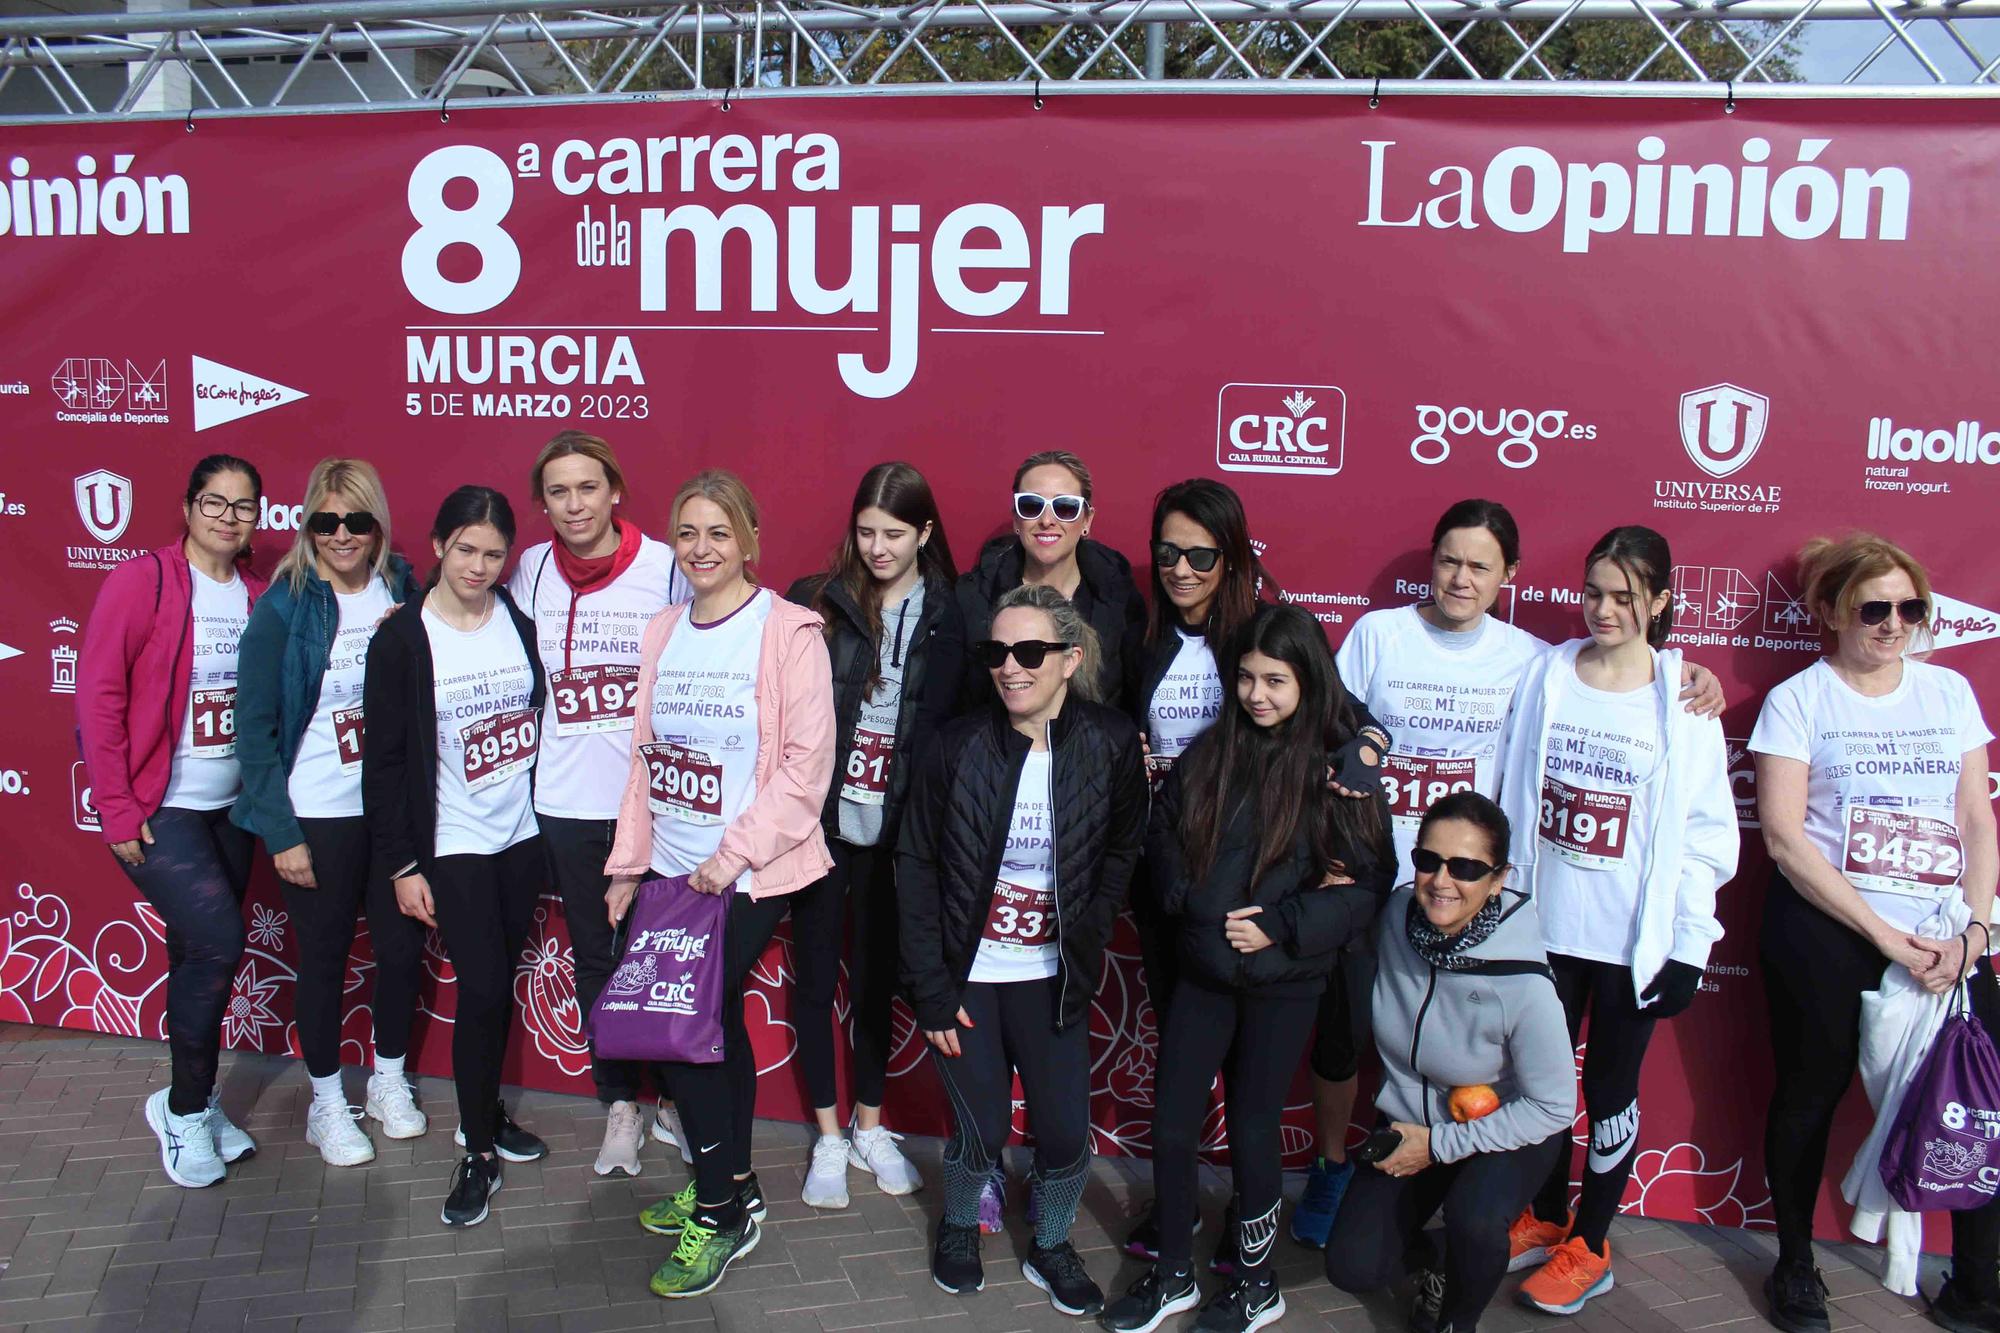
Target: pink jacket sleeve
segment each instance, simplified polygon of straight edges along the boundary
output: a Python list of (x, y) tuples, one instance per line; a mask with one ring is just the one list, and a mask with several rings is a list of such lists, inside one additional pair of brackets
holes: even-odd
[(833, 775), (835, 727), (830, 658), (817, 616), (792, 623), (778, 648), (782, 655), (774, 680), (781, 698), (779, 752), (760, 781), (753, 802), (725, 830), (718, 851), (724, 873), (734, 876), (746, 867), (760, 871), (776, 857), (806, 841), (818, 827)]
[(130, 674), (151, 629), (146, 601), (137, 594), (141, 560), (133, 560), (113, 571), (104, 584), (88, 620), (78, 664), (77, 713), (80, 743), (91, 786), (91, 801), (99, 813), (104, 841), (113, 843), (137, 839), (146, 816), (135, 795), (130, 759), (131, 742), (127, 716), (130, 705)]

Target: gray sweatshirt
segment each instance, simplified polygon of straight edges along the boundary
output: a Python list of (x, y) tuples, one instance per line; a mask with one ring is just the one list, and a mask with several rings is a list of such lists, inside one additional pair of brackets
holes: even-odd
[[(1418, 955), (1407, 938), (1406, 919), (1414, 889), (1406, 885), (1391, 895), (1377, 923), (1378, 966), (1373, 992), (1373, 1029), (1384, 1069), (1376, 1107), (1392, 1120), (1429, 1126), (1432, 1156), (1439, 1162), (1456, 1162), (1474, 1153), (1505, 1151), (1537, 1143), (1571, 1126), (1576, 1110), (1575, 1066), (1561, 1002), (1548, 975), (1540, 928), (1531, 902), (1523, 895), (1503, 889), (1503, 919), (1491, 935), (1467, 952), (1478, 963), (1459, 971), (1435, 968)], [(1492, 1114), (1463, 1125), (1453, 1122), (1447, 1101), (1454, 1086), (1493, 1085), (1502, 1103)]]

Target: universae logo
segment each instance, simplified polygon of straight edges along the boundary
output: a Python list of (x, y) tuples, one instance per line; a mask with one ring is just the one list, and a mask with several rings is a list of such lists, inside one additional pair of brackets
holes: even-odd
[(1764, 438), (1769, 418), (1770, 400), (1765, 396), (1729, 383), (1720, 383), (1680, 395), (1679, 435), (1691, 460), (1706, 473), (1719, 479), (1736, 473), (1753, 458)]
[(78, 515), (87, 532), (102, 545), (110, 546), (123, 535), (131, 519), (133, 486), (129, 479), (104, 469), (98, 469), (73, 479), (73, 492)]
[(1223, 471), (1264, 472), (1329, 476), (1339, 473), (1344, 461), (1345, 393), (1338, 386), (1282, 383), (1225, 383), (1218, 395), (1216, 463)]

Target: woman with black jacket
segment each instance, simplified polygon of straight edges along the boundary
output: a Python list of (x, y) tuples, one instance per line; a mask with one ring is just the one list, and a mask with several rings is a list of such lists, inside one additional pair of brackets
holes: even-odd
[[(814, 1208), (847, 1207), (849, 1165), (867, 1170), (888, 1195), (905, 1195), (920, 1187), (921, 1179), (881, 1122), (897, 964), (893, 847), (914, 753), (949, 712), (962, 668), (965, 634), (953, 594), (956, 572), (932, 491), (921, 473), (907, 463), (887, 462), (869, 469), (856, 491), (847, 532), (827, 571), (796, 582), (786, 599), (812, 608), (823, 620), (833, 674), (836, 783), (827, 795), (822, 820), (835, 868), (790, 899), (795, 975), (791, 1018), (818, 1132), (801, 1200)], [(852, 1143), (842, 1136), (837, 1097), (832, 1014), (851, 904), (854, 948), (847, 960), (852, 1031), (854, 1130)]]
[(1225, 1067), (1227, 1129), (1240, 1211), (1234, 1280), (1205, 1304), (1198, 1329), (1246, 1333), (1281, 1318), (1285, 1305), (1270, 1266), (1281, 1202), (1280, 1116), (1340, 948), (1368, 928), (1392, 881), (1394, 865), (1382, 795), (1354, 803), (1326, 789), (1322, 776), (1328, 755), (1354, 738), (1357, 720), (1317, 621), (1296, 607), (1264, 606), (1225, 645), (1220, 665), (1235, 697), (1174, 767), (1154, 808), (1147, 845), (1149, 867), (1165, 913), (1176, 922), (1181, 979), (1163, 1031), (1154, 1094), (1153, 1161), (1160, 1222), (1160, 1259), (1103, 1317), (1107, 1329), (1153, 1330), (1166, 1314), (1191, 1308), (1200, 1298), (1191, 1263), (1198, 1149), (1212, 1085)]
[(1097, 636), (1068, 601), (1047, 586), (1026, 586), (1001, 597), (987, 639), (973, 645), (972, 658), (988, 673), (1000, 700), (984, 714), (955, 719), (929, 745), (912, 787), (897, 858), (903, 980), (954, 1112), (956, 1130), (944, 1154), (945, 1209), (934, 1247), (932, 1278), (944, 1290), (964, 1293), (981, 1287), (979, 1196), (1011, 1129), (1011, 1087), (1018, 1073), (1035, 1139), (1035, 1182), (1041, 1205), (1024, 1273), (1065, 1314), (1096, 1314), (1103, 1300), (1068, 1240), (1089, 1166), (1089, 1014), (1108, 941), (1144, 834), (1147, 796), (1138, 734), (1127, 716), (1092, 699)]
[[(1002, 594), (1021, 585), (1047, 585), (1061, 593), (1094, 630), (1100, 646), (1093, 698), (1123, 707), (1127, 673), (1140, 652), (1145, 630), (1145, 608), (1128, 560), (1121, 554), (1088, 538), (1095, 516), (1091, 475), (1081, 458), (1065, 450), (1047, 450), (1028, 456), (1015, 471), (1011, 534), (986, 542), (975, 567), (958, 580), (957, 599), (969, 640), (985, 639)], [(994, 700), (988, 672), (975, 668), (965, 670), (958, 710), (976, 711)]]
[(498, 1155), (512, 1161), (534, 1161), (548, 1152), (542, 1140), (511, 1122), (499, 1098), (501, 1068), (514, 1006), (513, 963), (524, 944), (544, 875), (531, 785), (546, 685), (532, 625), (499, 582), (517, 531), (509, 502), (491, 488), (465, 485), (446, 497), (431, 531), (437, 565), (424, 598), (407, 601), (384, 621), (369, 648), (363, 688), (368, 729), (362, 790), (378, 872), (392, 879), (401, 912), (439, 930), (458, 982), (451, 1058), (462, 1125), (455, 1136), (467, 1153), (456, 1166), (441, 1218), (449, 1226), (472, 1226), (486, 1219), (489, 1197), (501, 1187)]

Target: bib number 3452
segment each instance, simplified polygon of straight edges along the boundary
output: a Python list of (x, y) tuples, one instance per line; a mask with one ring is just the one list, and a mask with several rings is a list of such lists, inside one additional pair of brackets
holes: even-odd
[(492, 715), (469, 724), (461, 732), (464, 748), (463, 770), (468, 791), (481, 791), (527, 770), (533, 764), (538, 744), (538, 720), (533, 709), (520, 709)]
[(1958, 885), (1963, 867), (1963, 849), (1955, 826), (1947, 821), (1902, 811), (1855, 805), (1847, 809), (1843, 872), (1856, 886), (1905, 893), (1923, 893)]

